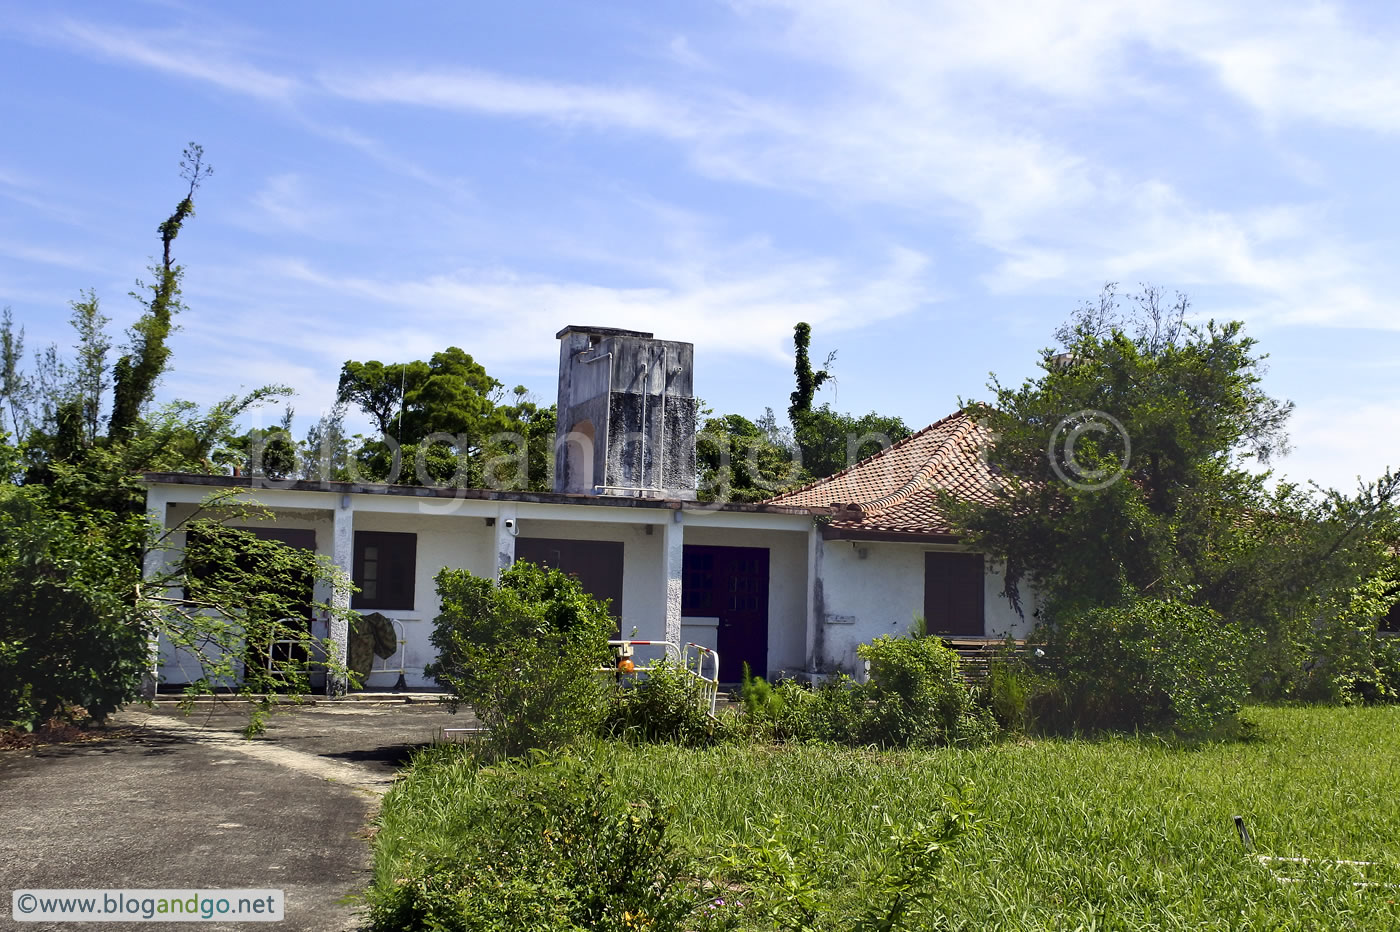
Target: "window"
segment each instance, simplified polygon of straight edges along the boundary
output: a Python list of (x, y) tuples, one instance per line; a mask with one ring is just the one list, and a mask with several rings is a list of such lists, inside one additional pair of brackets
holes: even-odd
[(352, 596), (352, 609), (369, 609), (412, 610), (415, 603), (416, 535), (411, 533), (356, 531), (354, 537), (353, 581), (360, 590)]
[(984, 570), (982, 554), (946, 552), (926, 552), (925, 557), (925, 582), (924, 613), (927, 633), (981, 637), (985, 635), (984, 606)]

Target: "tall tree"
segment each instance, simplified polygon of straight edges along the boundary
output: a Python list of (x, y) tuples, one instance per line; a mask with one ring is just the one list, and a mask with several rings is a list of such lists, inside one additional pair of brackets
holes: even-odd
[(407, 380), (406, 366), (399, 364), (385, 364), (376, 360), (366, 362), (348, 361), (343, 365), (339, 379), (336, 399), (338, 405), (353, 404), (373, 419), (382, 438), (393, 436), (393, 426), (399, 416)]
[(790, 398), (789, 414), (793, 430), (793, 439), (801, 452), (802, 466), (811, 476), (819, 478), (828, 476), (907, 437), (911, 432), (899, 417), (881, 415), (873, 411), (860, 416), (834, 411), (828, 403), (814, 409), (813, 404), (816, 392), (833, 377), (829, 369), (836, 357), (835, 350), (828, 354), (822, 369), (813, 371), (810, 361), (809, 350), (811, 335), (811, 326), (804, 322), (795, 325), (794, 334), (796, 387)]
[(72, 311), (71, 321), (78, 338), (76, 346), (77, 354), (73, 375), (73, 394), (79, 407), (85, 442), (90, 444), (99, 436), (102, 397), (111, 383), (107, 368), (107, 355), (112, 343), (105, 330), (110, 318), (100, 312), (98, 296), (91, 288), (81, 293), (80, 299), (71, 303)]
[[(795, 366), (794, 366), (796, 386), (790, 397), (789, 415), (795, 429), (803, 418), (811, 409), (815, 394), (831, 376), (827, 369), (813, 370), (810, 362), (809, 351), (811, 336), (811, 326), (805, 322), (798, 322), (794, 328)], [(825, 365), (829, 366), (835, 359), (835, 350), (828, 355)]]
[(16, 441), (22, 440), (29, 430), (29, 408), (33, 400), (34, 390), (32, 379), (24, 372), (24, 351), (25, 333), (22, 325), (16, 333), (11, 307), (6, 306), (0, 314), (0, 392), (3, 396), (10, 420), (11, 434)]
[(1135, 297), (1124, 318), (1112, 289), (1061, 328), (1062, 348), (1042, 351), (1041, 374), (1013, 388), (992, 381), (993, 400), (969, 403), (965, 408), (994, 438), (986, 457), (999, 480), (987, 505), (944, 496), (943, 503), (971, 545), (1005, 562), (1008, 596), (1015, 597), (1017, 579), (1032, 580), (1049, 620), (1144, 599), (1174, 599), (1214, 610), (1255, 636), (1254, 681), (1296, 675), (1317, 632), (1325, 630), (1344, 595), (1393, 565), (1400, 478), (1390, 473), (1353, 495), (1307, 490), (1283, 482), (1273, 488), (1260, 468), (1288, 446), (1284, 428), (1292, 405), (1263, 391), (1264, 356), (1238, 323), (1193, 325), (1185, 319), (1188, 303), (1183, 297), (1165, 307), (1156, 288)]
[(778, 429), (771, 409), (766, 409), (764, 417), (755, 422), (736, 414), (708, 418), (697, 436), (697, 455), (702, 500), (754, 502), (769, 498), (798, 483), (807, 475), (793, 454), (791, 440)]
[(137, 283), (151, 295), (132, 292), (146, 310), (130, 329), (127, 353), (118, 360), (113, 373), (114, 400), (107, 435), (113, 439), (124, 439), (135, 427), (142, 408), (153, 398), (156, 385), (168, 366), (170, 350), (167, 344), (174, 315), (184, 308), (179, 298), (184, 269), (173, 261), (171, 249), (185, 221), (194, 214), (194, 196), (201, 182), (212, 174), (213, 168), (203, 162), (203, 147), (193, 142), (183, 151), (180, 165), (181, 175), (188, 183), (187, 192), (174, 211), (158, 228), (163, 248), (161, 265), (150, 267), (156, 278), (152, 283)]

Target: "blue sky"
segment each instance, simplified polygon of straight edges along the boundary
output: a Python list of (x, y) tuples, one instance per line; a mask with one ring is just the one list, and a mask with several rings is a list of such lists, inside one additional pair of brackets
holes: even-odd
[(208, 402), (243, 385), (289, 382), (302, 425), (328, 406), (344, 359), (409, 360), (458, 344), (501, 380), (552, 401), (559, 326), (580, 323), (637, 328), (696, 343), (697, 390), (716, 410), (754, 415), (787, 405), (792, 323), (811, 321), (817, 359), (837, 348), (836, 384), (822, 395), (842, 409), (896, 413), (919, 427), (954, 410), (959, 397), (983, 397), (989, 371), (1012, 383), (1028, 375), (1056, 325), (1107, 281), (1187, 291), (1200, 317), (1241, 318), (1271, 357), (1266, 388), (1297, 403), (1286, 475), (1345, 487), (1400, 460), (1400, 226), (1400, 5), (1173, 2), (980, 2), (679, 1), (668, 3), (371, 4), (367, 3), (0, 3), (0, 104), (7, 143), (0, 150), (0, 298), (27, 327), (31, 345), (68, 340), (66, 303), (91, 286), (119, 326), (135, 317), (127, 291), (158, 247), (154, 229), (180, 196), (175, 164), (186, 141), (200, 141), (216, 170), (178, 244), (188, 303), (162, 395)]

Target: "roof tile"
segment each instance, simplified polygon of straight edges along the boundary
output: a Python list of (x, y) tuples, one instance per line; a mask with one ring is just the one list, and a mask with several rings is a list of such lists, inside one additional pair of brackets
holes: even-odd
[(942, 419), (894, 445), (838, 473), (770, 499), (769, 504), (792, 507), (827, 508), (837, 505), (847, 506), (834, 512), (830, 526), (840, 530), (902, 533), (947, 536), (955, 533), (936, 503), (940, 489), (967, 500), (993, 504), (997, 482), (983, 456), (989, 433), (960, 411)]

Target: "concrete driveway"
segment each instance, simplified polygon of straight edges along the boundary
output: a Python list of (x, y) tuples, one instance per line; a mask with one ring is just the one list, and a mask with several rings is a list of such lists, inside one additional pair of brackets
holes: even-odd
[[(292, 929), (301, 932), (338, 932), (359, 928), (357, 897), (371, 879), (367, 828), (378, 800), (413, 747), (432, 741), (442, 728), (469, 724), (468, 714), (453, 716), (437, 703), (322, 702), (273, 717), (266, 738), (248, 743), (238, 735), (247, 715), (236, 707), (207, 708), (185, 718), (168, 704), (121, 713), (113, 723), (123, 727), (119, 735), (95, 742), (0, 752), (0, 894), (4, 927), (24, 930), (95, 928), (91, 923), (16, 923), (9, 917), (11, 890), (23, 888), (272, 888), (286, 891), (286, 919), (280, 924), (198, 924), (203, 929)], [(170, 923), (122, 923), (117, 929), (173, 929)]]

